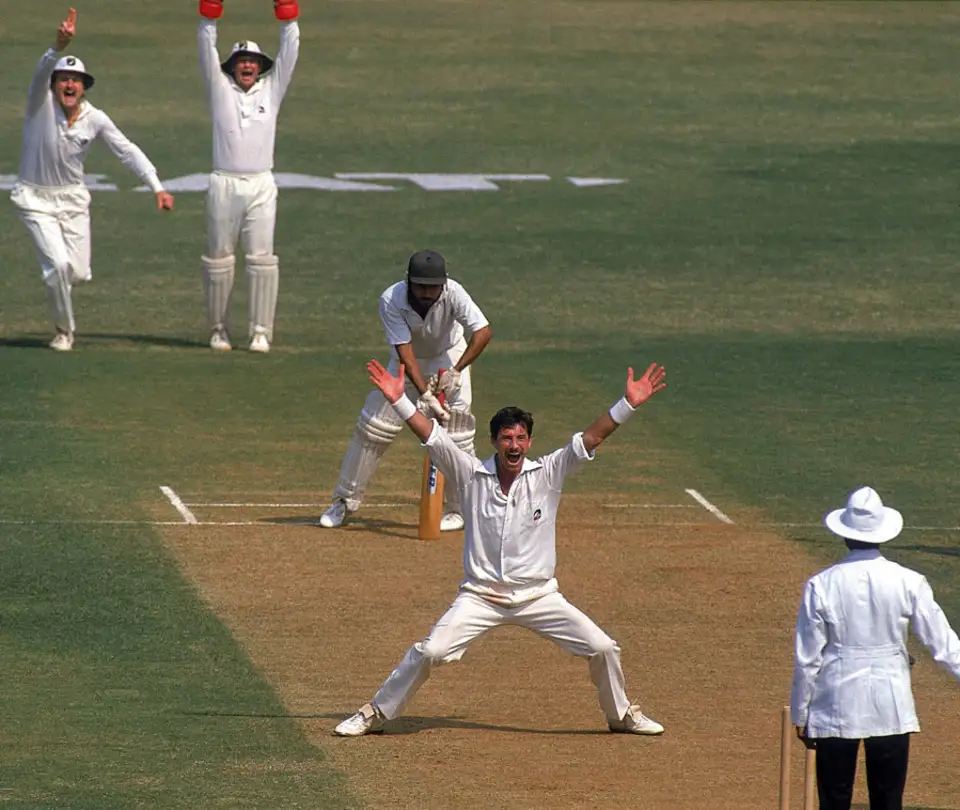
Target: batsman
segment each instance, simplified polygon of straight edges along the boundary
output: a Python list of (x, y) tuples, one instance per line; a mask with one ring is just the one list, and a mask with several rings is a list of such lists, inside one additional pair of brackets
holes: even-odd
[(554, 573), (556, 562), (555, 525), (565, 477), (593, 458), (597, 447), (634, 414), (635, 409), (666, 386), (664, 368), (652, 363), (640, 378), (634, 379), (633, 368), (628, 369), (624, 396), (562, 448), (533, 461), (527, 458), (533, 439), (533, 416), (513, 406), (500, 409), (490, 421), (490, 440), (496, 453), (484, 462), (461, 450), (437, 421), (426, 418), (404, 393), (403, 366), (396, 377), (375, 360), (367, 364), (371, 379), (396, 413), (422, 441), (450, 487), (461, 492), (465, 522), (463, 562), (464, 576), (456, 598), (425, 639), (413, 645), (367, 705), (335, 727), (335, 735), (353, 738), (380, 730), (385, 722), (399, 715), (437, 666), (460, 659), (471, 643), (493, 628), (509, 624), (529, 629), (588, 661), (589, 669), (608, 727), (613, 732), (647, 735), (661, 735), (664, 726), (648, 717), (627, 696), (618, 645), (596, 623), (562, 596)]
[(217, 21), (223, 14), (223, 0), (200, 0), (199, 59), (213, 124), (213, 171), (210, 177), (207, 201), (207, 250), (202, 259), (202, 275), (210, 332), (210, 348), (217, 351), (230, 351), (229, 312), (235, 273), (237, 244), (242, 245), (249, 284), (249, 350), (254, 352), (269, 353), (273, 338), (279, 283), (279, 261), (273, 250), (278, 191), (273, 172), (277, 117), (292, 77), (299, 53), (298, 0), (274, 0), (274, 14), (281, 23), (281, 41), (276, 61), (263, 52), (256, 42), (249, 40), (234, 43), (228, 58), (221, 63), (217, 48)]
[[(380, 296), (379, 313), (392, 353), (390, 368), (394, 373), (403, 368), (409, 393), (417, 397), (417, 406), (423, 413), (441, 420), (458, 448), (473, 456), (476, 422), (471, 412), (472, 396), (470, 366), (482, 353), (492, 338), (492, 331), (485, 316), (461, 284), (448, 277), (444, 257), (433, 250), (422, 250), (412, 255), (408, 262), (406, 279), (390, 286)], [(326, 528), (340, 527), (349, 514), (358, 510), (366, 487), (384, 453), (402, 429), (402, 421), (380, 391), (375, 389), (368, 395), (357, 421), (353, 437), (341, 466), (339, 481), (330, 507), (320, 519), (320, 525)], [(457, 531), (464, 526), (458, 494), (455, 489), (447, 487), (444, 492), (444, 513), (440, 522), (440, 531)], [(441, 405), (436, 395), (444, 393), (445, 405)]]

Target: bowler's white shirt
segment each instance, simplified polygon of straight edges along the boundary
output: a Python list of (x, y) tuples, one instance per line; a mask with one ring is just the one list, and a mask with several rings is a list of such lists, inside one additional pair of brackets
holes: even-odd
[(558, 590), (554, 574), (556, 562), (555, 530), (557, 513), (566, 476), (595, 456), (585, 450), (581, 433), (575, 434), (568, 445), (534, 461), (526, 459), (508, 494), (502, 492), (496, 468), (496, 456), (483, 461), (459, 449), (443, 428), (434, 422), (433, 432), (424, 443), (437, 467), (446, 477), (445, 485), (456, 487), (460, 492), (465, 527), (463, 563), (465, 578), (460, 587), (498, 604), (509, 605), (520, 604)]
[(215, 21), (204, 19), (199, 24), (198, 41), (201, 73), (206, 86), (213, 127), (213, 170), (240, 174), (258, 174), (273, 170), (277, 120), (281, 103), (289, 86), (299, 54), (300, 29), (296, 20), (282, 23), (280, 46), (273, 68), (246, 93), (222, 69), (217, 47), (217, 29)]
[(439, 298), (429, 309), (424, 319), (409, 304), (407, 280), (402, 281), (388, 287), (381, 295), (379, 305), (380, 316), (384, 327), (388, 344), (392, 347), (411, 343), (415, 358), (435, 358), (460, 342), (466, 332), (471, 334), (488, 325), (488, 320), (461, 284), (452, 279), (447, 279), (444, 289)]
[(844, 560), (809, 579), (804, 588), (795, 631), (795, 664), (791, 696), (791, 719), (796, 726), (805, 726), (811, 738), (834, 737), (855, 739), (920, 731), (911, 686), (906, 640), (909, 625), (936, 661), (960, 680), (960, 640), (949, 625), (924, 576), (884, 558), (877, 549), (852, 551)]
[(103, 140), (120, 161), (156, 193), (164, 190), (155, 168), (143, 152), (124, 135), (107, 115), (86, 100), (82, 100), (80, 114), (71, 127), (49, 83), (59, 56), (53, 48), (47, 50), (39, 61), (28, 92), (28, 104), (23, 126), (23, 142), (18, 175), (20, 181), (32, 185), (52, 188), (83, 185), (84, 161), (87, 153), (97, 138)]

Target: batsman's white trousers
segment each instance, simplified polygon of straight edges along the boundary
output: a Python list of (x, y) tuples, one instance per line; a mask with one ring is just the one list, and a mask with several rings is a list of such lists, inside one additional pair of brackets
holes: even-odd
[(565, 650), (588, 660), (590, 675), (597, 690), (600, 706), (609, 723), (616, 723), (626, 715), (631, 705), (626, 693), (619, 646), (585, 614), (566, 600), (559, 592), (554, 592), (514, 607), (496, 605), (470, 592), (461, 590), (456, 599), (432, 629), (426, 639), (413, 645), (397, 667), (388, 677), (374, 696), (373, 703), (387, 720), (399, 715), (430, 675), (433, 667), (460, 659), (470, 644), (490, 629), (503, 625), (515, 625), (529, 629), (555, 642)]
[(274, 239), (277, 205), (277, 186), (272, 172), (245, 175), (216, 171), (210, 175), (207, 199), (207, 256), (214, 259), (220, 259), (235, 255), (238, 241), (242, 243), (244, 255), (272, 255), (274, 251)]
[[(403, 424), (392, 406), (378, 389), (373, 389), (366, 398), (350, 445), (342, 463), (337, 487), (334, 492), (334, 498), (343, 498), (351, 511), (356, 511), (361, 504), (367, 484), (375, 471), (380, 459), (397, 434), (401, 432)], [(467, 343), (462, 337), (456, 344), (440, 355), (429, 358), (415, 358), (425, 379), (443, 369), (452, 368), (465, 351)], [(469, 411), (472, 404), (472, 387), (469, 367), (461, 371), (461, 389), (447, 402), (450, 407)], [(459, 511), (459, 496), (447, 487), (443, 500), (455, 511)], [(379, 439), (375, 444), (366, 433), (370, 432), (364, 423), (371, 419), (375, 419), (380, 430)], [(419, 394), (408, 377), (405, 386), (406, 394), (414, 401), (418, 400)], [(399, 374), (399, 359), (393, 358), (387, 368), (394, 377)], [(469, 436), (469, 443), (472, 447), (473, 436)]]
[(10, 196), (32, 240), (41, 270), (43, 280), (51, 300), (51, 313), (56, 328), (73, 333), (76, 329), (71, 293), (73, 284), (88, 281), (92, 278), (91, 259), (90, 194), (87, 188), (81, 185), (51, 188), (17, 183)]

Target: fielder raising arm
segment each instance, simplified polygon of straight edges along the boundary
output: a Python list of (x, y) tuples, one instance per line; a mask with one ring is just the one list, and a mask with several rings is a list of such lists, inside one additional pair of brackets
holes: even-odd
[[(635, 409), (665, 387), (666, 370), (653, 362), (639, 379), (634, 379), (634, 368), (628, 368), (624, 396), (611, 408), (599, 416), (582, 434), (584, 449), (590, 454), (622, 424), (633, 415)], [(434, 420), (427, 418), (412, 402), (402, 403), (405, 386), (403, 364), (399, 370), (399, 377), (394, 377), (378, 360), (371, 360), (367, 365), (371, 382), (379, 389), (401, 417), (409, 413), (406, 423), (422, 442), (427, 442), (434, 429)]]
[(268, 353), (272, 344), (279, 286), (279, 261), (274, 249), (278, 190), (273, 174), (276, 131), (279, 111), (291, 81), (298, 58), (300, 38), (298, 0), (274, 0), (274, 13), (281, 26), (280, 46), (276, 61), (263, 52), (257, 43), (248, 39), (234, 43), (227, 59), (221, 62), (217, 47), (217, 21), (223, 13), (223, 0), (199, 0), (198, 50), (201, 75), (205, 84), (213, 131), (213, 165), (207, 197), (207, 249), (202, 258), (202, 279), (210, 332), (210, 347), (216, 351), (231, 350), (229, 319), (238, 242), (242, 248), (249, 285), (249, 349), (254, 352)]
[(73, 348), (76, 325), (72, 300), (72, 285), (91, 280), (90, 194), (84, 183), (84, 160), (96, 139), (104, 141), (114, 154), (154, 192), (158, 210), (171, 210), (175, 199), (165, 191), (154, 166), (139, 147), (132, 143), (105, 113), (92, 105), (85, 96), (95, 81), (79, 58), (69, 55), (58, 58), (58, 53), (68, 48), (76, 31), (77, 10), (71, 8), (65, 20), (59, 26), (53, 47), (47, 50), (39, 61), (29, 87), (18, 179), (10, 196), (35, 246), (56, 332), (49, 346), (63, 352)]

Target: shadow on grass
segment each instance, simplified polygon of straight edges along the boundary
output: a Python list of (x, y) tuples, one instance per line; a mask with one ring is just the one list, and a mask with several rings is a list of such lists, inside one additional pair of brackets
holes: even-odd
[[(378, 518), (370, 518), (351, 516), (345, 524), (337, 529), (327, 529), (320, 526), (320, 516), (312, 517), (282, 517), (260, 517), (259, 522), (278, 525), (295, 525), (312, 526), (325, 531), (339, 531), (349, 533), (363, 532), (377, 534), (400, 539), (410, 539), (417, 540), (416, 527), (409, 524), (391, 520)], [(457, 536), (457, 532), (451, 532), (452, 536)]]
[[(77, 348), (93, 343), (127, 343), (158, 346), (172, 348), (207, 348), (206, 341), (184, 339), (176, 337), (136, 334), (127, 335), (106, 333), (81, 333), (77, 334)], [(50, 337), (16, 337), (12, 338), (0, 338), (0, 347), (27, 349), (48, 349)]]
[[(483, 723), (463, 720), (457, 717), (439, 717), (403, 716), (389, 721), (384, 729), (370, 736), (387, 736), (413, 734), (432, 729), (458, 729), (545, 735), (561, 735), (586, 736), (611, 733), (605, 728), (587, 729), (542, 729)], [(341, 713), (295, 714), (285, 713), (258, 713), (215, 711), (184, 711), (184, 716), (203, 717), (324, 720), (338, 723), (351, 715)]]

